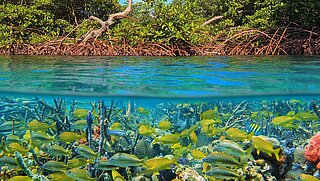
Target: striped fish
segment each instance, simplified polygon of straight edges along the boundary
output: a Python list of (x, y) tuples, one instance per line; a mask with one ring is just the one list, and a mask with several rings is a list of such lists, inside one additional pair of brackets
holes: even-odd
[(248, 133), (254, 132), (254, 135), (260, 135), (262, 132), (261, 127), (259, 125), (252, 123), (253, 124), (249, 124), (246, 126), (247, 128)]

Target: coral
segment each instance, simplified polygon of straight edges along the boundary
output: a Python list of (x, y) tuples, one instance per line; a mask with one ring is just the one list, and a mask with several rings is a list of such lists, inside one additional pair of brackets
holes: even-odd
[(142, 158), (147, 157), (151, 158), (155, 156), (156, 156), (156, 155), (155, 151), (150, 143), (150, 141), (146, 138), (141, 138), (143, 139), (139, 140), (134, 148), (134, 153), (138, 158)]
[(134, 181), (150, 181), (150, 179), (145, 177), (146, 176), (136, 176), (138, 177), (134, 177), (133, 180)]
[(261, 170), (260, 166), (248, 165), (246, 169), (244, 175), (245, 173), (246, 178), (249, 178), (251, 180), (259, 180), (259, 177), (260, 179), (262, 175), (258, 172), (261, 172)]
[(192, 180), (201, 181), (205, 181), (205, 177), (204, 179), (200, 174), (199, 176), (199, 173), (191, 168), (187, 167), (186, 167), (184, 168), (183, 168), (179, 174), (179, 178), (182, 180)]
[(310, 140), (308, 144), (309, 145), (306, 145), (304, 153), (305, 153), (305, 157), (307, 161), (317, 163), (317, 168), (319, 171), (320, 167), (320, 161), (319, 163), (320, 154), (319, 149), (320, 151), (320, 134), (315, 134)]
[(96, 140), (100, 137), (100, 125), (98, 126), (93, 126), (93, 139)]
[(294, 156), (294, 161), (300, 164), (304, 164), (306, 161), (304, 151), (304, 149), (300, 147), (298, 147), (295, 149)]

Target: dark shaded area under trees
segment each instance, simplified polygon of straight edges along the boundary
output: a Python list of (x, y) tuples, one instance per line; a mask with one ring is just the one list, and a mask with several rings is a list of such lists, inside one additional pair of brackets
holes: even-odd
[[(167, 3), (163, 0), (146, 0), (142, 3), (133, 4), (129, 15), (114, 23), (109, 29), (99, 36), (96, 40), (90, 37), (83, 42), (83, 35), (92, 30), (101, 28), (100, 24), (94, 21), (87, 21), (91, 15), (105, 21), (113, 14), (124, 11), (127, 6), (122, 6), (115, 0), (68, 0), (64, 1), (56, 0), (4, 0), (0, 5), (0, 54), (27, 54), (50, 55), (164, 55), (172, 56), (185, 55), (213, 55), (217, 54), (228, 55), (266, 54), (270, 55), (285, 54), (320, 54), (320, 44), (319, 30), (320, 22), (320, 1), (314, 0), (299, 1), (291, 0), (203, 0), (196, 1), (188, 0), (175, 0), (171, 3)], [(224, 17), (202, 27), (203, 23), (220, 14)]]

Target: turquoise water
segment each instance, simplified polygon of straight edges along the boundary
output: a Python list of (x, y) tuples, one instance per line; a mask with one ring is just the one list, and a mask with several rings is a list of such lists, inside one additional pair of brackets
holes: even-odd
[(43, 57), (28, 57), (18, 56), (16, 57), (0, 57), (0, 91), (8, 92), (46, 94), (94, 96), (122, 96), (171, 97), (180, 97), (184, 98), (197, 97), (247, 96), (289, 94), (320, 94), (320, 79), (319, 75), (320, 69), (320, 57), (220, 57), (155, 58), (137, 57)]
[[(249, 180), (273, 179), (278, 180), (295, 180), (303, 173), (317, 176), (316, 165), (319, 160), (311, 161), (305, 158), (299, 160), (297, 155), (302, 154), (309, 139), (318, 132), (317, 106), (320, 106), (320, 56), (291, 56), (195, 57), (78, 57), (0, 56), (0, 136), (3, 140), (1, 147), (2, 151), (1, 156), (11, 157), (17, 151), (21, 152), (27, 165), (34, 173), (28, 178), (48, 180), (58, 170), (46, 169), (45, 163), (55, 160), (70, 166), (69, 159), (88, 158), (76, 149), (82, 144), (89, 145), (98, 156), (90, 159), (94, 162), (80, 167), (92, 180), (100, 180), (107, 175), (112, 176), (112, 171), (104, 167), (104, 171), (99, 170), (99, 163), (107, 160), (112, 160), (114, 155), (125, 153), (143, 158), (152, 159), (165, 156), (178, 159), (178, 163), (171, 162), (159, 170), (150, 170), (151, 166), (130, 163), (131, 172), (124, 168), (129, 166), (120, 161), (115, 164), (109, 161), (108, 165), (120, 167), (116, 170), (127, 180), (137, 177), (152, 178), (152, 174), (160, 171), (159, 180), (171, 180), (175, 178), (190, 180), (206, 180), (211, 176), (218, 179)], [(192, 150), (199, 150), (208, 155), (222, 148), (224, 153), (242, 165), (225, 164), (228, 160), (210, 163), (212, 168), (228, 169), (228, 177), (215, 173), (210, 169), (203, 171), (205, 161), (194, 154)], [(224, 148), (223, 138), (231, 140), (233, 144), (239, 144), (243, 152), (250, 150), (254, 160), (241, 161), (246, 157), (241, 151), (240, 158), (232, 154), (236, 151)], [(15, 134), (23, 142), (18, 142), (26, 149), (39, 150), (40, 163), (33, 157), (13, 146), (7, 138)], [(17, 169), (13, 169), (0, 158), (1, 177), (7, 168), (12, 174), (7, 175), (7, 179), (16, 175), (28, 175), (21, 166)], [(78, 135), (87, 134), (86, 139), (82, 138), (70, 142), (60, 140), (61, 133), (70, 132)], [(257, 140), (261, 135), (269, 137), (264, 146), (272, 142), (271, 151), (261, 150), (262, 154), (257, 154), (259, 149)], [(80, 120), (88, 120), (88, 112), (92, 112), (93, 122), (91, 126), (82, 125), (84, 129), (75, 129), (76, 122)], [(49, 151), (56, 144), (71, 152), (71, 155), (56, 155)], [(159, 141), (163, 136), (171, 134), (178, 135), (177, 141), (172, 144)], [(73, 168), (68, 167), (63, 179), (71, 178), (81, 180)], [(42, 123), (55, 126), (48, 128), (30, 128), (29, 123), (36, 120), (38, 125)], [(32, 135), (39, 133), (47, 136), (49, 140), (39, 143)], [(287, 115), (288, 124), (281, 123), (276, 125), (274, 119)], [(141, 131), (141, 124), (155, 129), (148, 135)], [(104, 119), (105, 135), (103, 136), (97, 131), (100, 122)], [(165, 119), (172, 125), (167, 129), (160, 126)], [(92, 129), (94, 138), (88, 138), (88, 126)], [(32, 143), (25, 138), (30, 129)], [(194, 171), (194, 176), (186, 176), (186, 173)], [(173, 148), (176, 143), (181, 144), (181, 148)], [(310, 114), (303, 118), (299, 113)], [(185, 137), (183, 133), (185, 129), (188, 133)], [(245, 134), (244, 138), (240, 138), (239, 134)], [(264, 160), (263, 165), (257, 160)], [(277, 148), (282, 151), (275, 153)], [(113, 133), (117, 129), (120, 133)], [(255, 169), (258, 174), (253, 175)], [(252, 125), (257, 127), (252, 130)], [(253, 130), (254, 136), (250, 135)]]

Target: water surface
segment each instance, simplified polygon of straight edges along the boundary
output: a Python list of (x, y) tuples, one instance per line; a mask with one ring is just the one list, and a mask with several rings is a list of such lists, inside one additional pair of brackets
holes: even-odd
[(253, 56), (239, 57), (178, 57), (174, 58), (170, 57), (56, 57), (30, 56), (19, 56), (7, 57), (1, 56), (0, 61), (0, 91), (5, 92), (27, 93), (32, 94), (79, 95), (92, 97), (97, 96), (108, 96), (133, 97), (137, 96), (156, 97), (179, 97), (183, 98), (198, 97), (254, 96), (265, 95), (281, 95), (320, 94), (320, 56), (297, 56), (257, 57)]
[[(92, 158), (93, 164), (81, 166), (83, 173), (93, 180), (104, 180), (111, 171), (100, 171), (99, 164), (107, 160), (108, 165), (122, 167), (116, 170), (127, 180), (142, 176), (151, 181), (151, 174), (143, 174), (143, 171), (160, 172), (159, 180), (170, 181), (178, 177), (183, 178), (183, 174), (197, 173), (198, 177), (187, 180), (203, 180), (208, 174), (220, 180), (231, 178), (223, 174), (215, 174), (216, 168), (229, 169), (238, 179), (247, 180), (288, 180), (287, 172), (292, 170), (297, 176), (302, 173), (313, 174), (320, 159), (316, 149), (317, 162), (305, 160), (304, 150), (310, 138), (320, 131), (320, 117), (318, 107), (320, 107), (320, 56), (221, 57), (88, 57), (0, 56), (0, 136), (1, 142), (0, 174), (8, 173), (5, 180), (13, 176), (9, 174), (26, 175), (19, 167), (12, 169), (2, 160), (10, 158), (16, 160), (21, 152), (20, 160), (25, 160), (27, 167), (37, 171), (34, 177), (50, 179), (55, 169), (45, 168), (45, 164), (55, 160), (68, 165), (67, 175), (77, 180), (83, 179), (70, 174), (73, 170), (69, 160), (76, 158), (88, 158), (87, 152), (78, 151), (86, 143), (98, 158)], [(169, 158), (178, 157), (178, 163), (171, 164), (159, 170), (147, 170), (154, 166), (145, 168), (141, 165), (124, 165), (121, 161), (112, 163), (112, 157), (118, 158), (118, 153), (130, 153), (132, 157), (152, 159), (160, 159), (164, 156)], [(212, 168), (203, 174), (204, 159), (216, 154), (220, 158), (219, 151), (224, 152), (226, 160), (212, 163)], [(55, 151), (51, 151), (56, 145), (73, 153), (67, 158), (65, 154), (57, 156)], [(227, 147), (223, 148), (227, 144), (239, 145), (235, 153)], [(38, 150), (40, 154), (30, 154), (31, 149)], [(66, 137), (71, 140), (61, 139), (63, 134), (72, 135)], [(236, 160), (232, 166), (229, 158)], [(245, 160), (252, 157), (249, 165)], [(171, 134), (171, 143), (166, 136)], [(222, 136), (228, 141), (223, 144)], [(174, 148), (173, 143), (182, 146)], [(275, 119), (286, 119), (279, 122)], [(37, 162), (37, 155), (41, 161)], [(265, 144), (268, 149), (264, 151)]]

